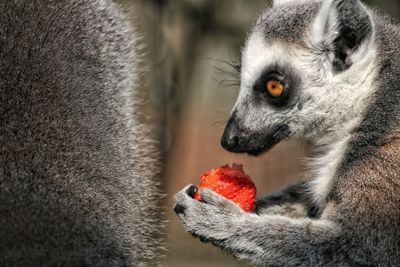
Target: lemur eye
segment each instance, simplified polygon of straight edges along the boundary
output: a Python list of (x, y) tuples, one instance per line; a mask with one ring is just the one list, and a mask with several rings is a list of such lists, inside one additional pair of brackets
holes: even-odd
[(281, 97), (283, 94), (285, 90), (285, 86), (281, 81), (273, 79), (272, 79), (267, 82), (266, 87), (268, 93), (271, 97), (276, 98)]

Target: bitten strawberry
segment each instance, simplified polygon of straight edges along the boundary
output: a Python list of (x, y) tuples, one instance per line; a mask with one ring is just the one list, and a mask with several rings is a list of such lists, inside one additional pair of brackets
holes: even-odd
[[(256, 196), (256, 188), (254, 183), (250, 177), (244, 173), (242, 165), (237, 164), (233, 164), (231, 168), (229, 165), (222, 166), (216, 169), (214, 169), (202, 175), (200, 179), (199, 191), (203, 189), (210, 189), (239, 205), (245, 212), (251, 212), (255, 210)], [(196, 192), (194, 196), (195, 200), (201, 200), (200, 193)]]

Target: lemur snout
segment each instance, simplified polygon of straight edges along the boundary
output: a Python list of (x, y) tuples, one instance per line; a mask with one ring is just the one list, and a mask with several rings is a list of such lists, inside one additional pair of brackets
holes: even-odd
[(290, 133), (289, 126), (284, 124), (279, 124), (263, 129), (260, 131), (252, 130), (247, 128), (243, 129), (244, 128), (238, 126), (238, 120), (236, 116), (232, 115), (228, 122), (224, 132), (221, 140), (221, 144), (223, 148), (230, 152), (239, 153), (246, 153), (253, 156), (258, 156), (268, 151), (277, 144), (281, 141), (289, 137)]
[(235, 119), (231, 117), (228, 122), (222, 137), (221, 142), (222, 147), (228, 151), (232, 152), (236, 152), (238, 145), (239, 147), (240, 139), (240, 131), (237, 126)]

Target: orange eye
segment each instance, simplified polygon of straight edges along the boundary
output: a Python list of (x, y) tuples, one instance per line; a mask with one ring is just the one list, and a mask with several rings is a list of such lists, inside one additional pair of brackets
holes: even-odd
[(285, 88), (285, 86), (280, 81), (276, 80), (269, 80), (267, 83), (266, 87), (268, 94), (272, 97), (277, 98), (283, 95)]

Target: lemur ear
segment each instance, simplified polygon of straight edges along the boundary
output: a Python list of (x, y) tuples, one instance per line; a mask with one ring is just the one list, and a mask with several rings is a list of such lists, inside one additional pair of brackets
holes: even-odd
[(367, 51), (371, 42), (373, 34), (373, 24), (367, 10), (359, 0), (323, 0), (323, 2), (316, 21), (314, 29), (314, 41), (325, 49), (333, 50), (334, 54), (333, 65), (337, 71), (343, 71), (350, 67), (352, 63), (352, 56), (355, 54), (362, 54)]

